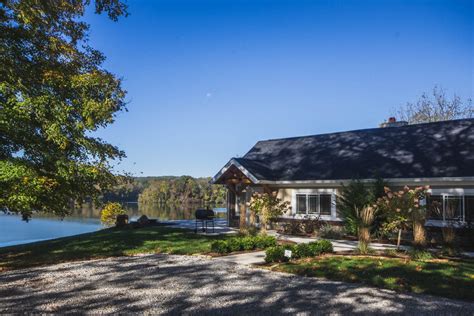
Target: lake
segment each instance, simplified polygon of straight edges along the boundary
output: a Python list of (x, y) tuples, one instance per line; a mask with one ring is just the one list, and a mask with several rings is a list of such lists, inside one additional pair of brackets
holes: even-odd
[[(103, 228), (100, 222), (100, 210), (89, 205), (73, 210), (72, 214), (62, 220), (56, 217), (44, 214), (37, 214), (28, 222), (22, 221), (20, 217), (16, 215), (7, 215), (0, 212), (0, 247), (26, 243), (69, 236), (96, 231)], [(194, 219), (194, 212), (198, 205), (192, 205), (180, 207), (174, 207), (167, 205), (140, 205), (137, 203), (125, 203), (124, 208), (129, 216), (130, 220), (135, 220), (142, 215), (161, 220), (171, 220)], [(225, 209), (221, 208), (215, 208), (218, 217), (225, 217)]]

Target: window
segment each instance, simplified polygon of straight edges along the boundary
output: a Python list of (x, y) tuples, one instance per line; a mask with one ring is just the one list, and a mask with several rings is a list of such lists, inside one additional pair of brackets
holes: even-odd
[(331, 195), (327, 194), (321, 194), (320, 197), (320, 214), (323, 215), (331, 215)]
[(307, 212), (307, 206), (306, 199), (306, 195), (298, 194), (296, 196), (296, 213), (299, 214), (306, 214)]
[(319, 213), (318, 212), (319, 196), (317, 195), (308, 195), (308, 213), (313, 214)]
[(431, 195), (427, 197), (427, 208), (428, 214), (427, 214), (429, 219), (442, 220), (443, 218), (443, 196), (439, 195)]
[(474, 195), (470, 195), (472, 196), (465, 196), (464, 209), (465, 222), (474, 222)]
[(331, 215), (331, 204), (332, 194), (296, 194), (296, 214), (314, 214), (327, 215)]
[(461, 196), (446, 196), (445, 198), (444, 215), (445, 220), (454, 220), (458, 221), (462, 220), (462, 201), (463, 197)]
[(452, 195), (445, 194), (441, 195), (432, 195), (427, 197), (427, 211), (428, 219), (436, 220), (457, 221), (474, 221), (474, 195)]

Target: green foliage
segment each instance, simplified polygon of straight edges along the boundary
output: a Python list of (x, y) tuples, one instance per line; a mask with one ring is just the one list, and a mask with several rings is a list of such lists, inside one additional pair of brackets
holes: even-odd
[(406, 251), (405, 250), (393, 249), (385, 249), (383, 252), (385, 256), (394, 257), (398, 257), (406, 255)]
[[(16, 0), (2, 2), (0, 8), (0, 119), (0, 208), (6, 208), (10, 211), (21, 213), (26, 220), (36, 211), (50, 212), (60, 216), (68, 215), (72, 201), (82, 202), (87, 198), (97, 199), (103, 189), (111, 186), (115, 181), (110, 161), (124, 157), (124, 152), (92, 135), (97, 130), (113, 123), (116, 113), (125, 108), (125, 92), (121, 87), (121, 81), (103, 68), (104, 55), (89, 46), (87, 40), (89, 26), (82, 18), (90, 1), (86, 0), (72, 1), (40, 1)], [(95, 0), (96, 13), (106, 12), (114, 21), (121, 15), (126, 15), (126, 6), (118, 0)]]
[(277, 262), (285, 262), (290, 260), (286, 257), (284, 255), (285, 250), (292, 250), (292, 259), (304, 258), (318, 256), (324, 253), (328, 253), (333, 252), (333, 248), (332, 243), (326, 240), (321, 240), (308, 243), (302, 243), (294, 245), (281, 245), (268, 248), (266, 251), (265, 261), (268, 263)]
[(284, 254), (285, 248), (281, 246), (275, 246), (267, 249), (265, 253), (265, 259), (264, 259), (266, 263), (280, 262), (284, 262), (289, 260), (289, 258), (285, 257)]
[(408, 252), (408, 253), (411, 259), (414, 260), (420, 261), (433, 259), (433, 255), (429, 251), (417, 249), (413, 249)]
[(218, 241), (214, 241), (211, 245), (211, 251), (216, 253), (223, 254), (230, 252), (227, 241), (221, 240), (216, 240)]
[(374, 223), (377, 223), (376, 218), (380, 213), (377, 201), (383, 193), (381, 188), (384, 184), (384, 180), (377, 180), (370, 184), (366, 184), (358, 180), (350, 181), (349, 185), (343, 187), (339, 205), (340, 207), (342, 217), (344, 218), (346, 230), (350, 233), (357, 234), (359, 242), (359, 248), (362, 250), (368, 249), (371, 237), (371, 232), (374, 228)]
[(313, 256), (314, 252), (312, 251), (314, 251), (316, 247), (313, 247), (307, 243), (299, 243), (301, 244), (296, 244), (296, 245), (292, 247), (292, 254), (293, 258), (303, 258)]
[(203, 202), (207, 204), (224, 204), (226, 200), (226, 188), (221, 185), (214, 185), (210, 184), (210, 178), (195, 178), (188, 176), (182, 176), (180, 177), (176, 177), (158, 178), (150, 181), (144, 186), (146, 186), (139, 195), (138, 202), (145, 204), (159, 204), (166, 203), (170, 204), (179, 203), (184, 203)]
[(277, 218), (290, 209), (291, 209), (290, 202), (288, 201), (284, 201), (277, 197), (277, 192), (275, 191), (270, 194), (266, 193), (259, 193), (257, 192), (253, 194), (249, 204), (250, 209), (256, 213), (259, 217), (262, 224), (261, 227), (264, 232), (266, 231), (266, 225), (272, 220)]
[(221, 254), (225, 254), (230, 252), (234, 252), (244, 250), (264, 249), (270, 247), (275, 246), (277, 243), (275, 237), (269, 236), (259, 235), (261, 236), (244, 236), (234, 237), (224, 241), (222, 240), (215, 241), (211, 246), (212, 251)]
[(386, 186), (385, 191), (386, 195), (379, 199), (377, 203), (379, 208), (383, 210), (385, 214), (385, 221), (382, 226), (382, 229), (388, 232), (392, 231), (407, 229), (409, 225), (413, 225), (414, 242), (416, 247), (423, 247), (425, 243), (424, 223), (425, 223), (427, 207), (419, 202), (428, 196), (429, 186), (420, 186), (413, 189), (406, 186), (401, 190), (393, 191)]
[(332, 253), (333, 251), (333, 246), (331, 242), (327, 240), (323, 239), (317, 242), (319, 245), (321, 252), (322, 253)]
[(272, 269), (283, 272), (306, 276), (310, 276), (348, 282), (357, 282), (402, 292), (410, 292), (439, 295), (445, 297), (461, 299), (469, 301), (474, 301), (474, 280), (472, 276), (474, 269), (474, 261), (446, 261), (442, 262), (424, 261), (407, 261), (406, 259), (392, 258), (363, 257), (345, 256), (325, 256), (307, 260), (280, 264)]
[(441, 252), (440, 250), (441, 255), (451, 257), (455, 257), (460, 255), (460, 250), (457, 248), (449, 245), (449, 246), (446, 245), (442, 247)]
[(239, 251), (243, 249), (243, 244), (242, 242), (243, 238), (232, 238), (227, 241), (228, 248), (230, 252), (234, 252)]
[(116, 219), (118, 215), (121, 215), (126, 214), (125, 210), (124, 210), (120, 204), (121, 203), (114, 202), (110, 202), (105, 205), (105, 206), (101, 211), (101, 221), (103, 225), (107, 226), (111, 226), (115, 225)]
[(378, 200), (376, 194), (379, 194), (379, 182), (376, 182), (377, 185), (371, 185), (364, 183), (359, 180), (353, 180), (347, 186), (343, 186), (338, 205), (339, 209), (344, 220), (345, 227), (347, 232), (352, 235), (357, 236), (359, 227), (361, 224), (361, 218), (359, 214), (359, 211), (373, 204)]
[[(256, 248), (257, 248), (257, 242), (256, 238), (249, 236), (241, 239), (241, 246), (242, 250), (252, 250)], [(264, 248), (266, 247), (261, 247)]]
[(22, 245), (0, 248), (0, 271), (14, 269), (53, 264), (77, 260), (88, 260), (96, 258), (102, 258), (150, 253), (192, 254), (203, 253), (210, 253), (213, 242), (229, 237), (205, 236), (190, 231), (177, 228), (158, 226), (135, 229), (125, 229), (110, 228), (91, 233)]
[(269, 247), (276, 246), (277, 244), (276, 238), (272, 236), (263, 235), (259, 235), (255, 237), (255, 247), (259, 249), (264, 249)]
[(365, 255), (374, 254), (375, 252), (375, 250), (374, 249), (370, 247), (368, 243), (358, 243), (357, 247), (355, 250), (356, 253), (361, 255)]

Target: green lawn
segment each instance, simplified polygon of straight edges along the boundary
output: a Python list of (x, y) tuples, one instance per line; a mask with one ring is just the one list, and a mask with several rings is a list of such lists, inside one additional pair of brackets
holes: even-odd
[(23, 245), (0, 248), (0, 271), (69, 261), (137, 254), (142, 253), (155, 253), (192, 254), (210, 252), (210, 244), (220, 237), (212, 237), (197, 235), (190, 231), (176, 228), (158, 226), (138, 229), (108, 229), (92, 233)]
[(449, 261), (445, 260), (417, 261), (395, 258), (384, 258), (328, 255), (320, 257), (279, 264), (272, 267), (272, 270), (287, 272), (307, 276), (324, 277), (328, 279), (352, 282), (359, 282), (375, 286), (394, 290), (437, 295), (450, 298), (474, 301), (474, 261)]

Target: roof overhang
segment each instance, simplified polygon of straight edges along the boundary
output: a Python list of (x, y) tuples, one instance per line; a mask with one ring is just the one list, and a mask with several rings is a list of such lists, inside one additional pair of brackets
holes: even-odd
[(223, 184), (221, 181), (226, 172), (233, 167), (237, 168), (242, 174), (246, 177), (254, 184), (258, 184), (261, 182), (256, 177), (241, 164), (235, 159), (231, 159), (211, 180), (210, 182), (213, 184)]

